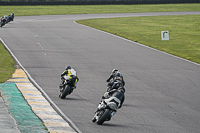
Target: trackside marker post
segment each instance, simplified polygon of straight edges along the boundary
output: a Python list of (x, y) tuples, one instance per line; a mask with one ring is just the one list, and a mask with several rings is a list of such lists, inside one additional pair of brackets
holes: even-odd
[(161, 31), (161, 35), (162, 41), (165, 40), (169, 40), (169, 31)]

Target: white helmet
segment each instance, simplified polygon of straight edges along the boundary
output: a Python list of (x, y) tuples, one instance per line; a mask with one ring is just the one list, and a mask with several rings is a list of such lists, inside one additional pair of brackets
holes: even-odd
[(113, 75), (116, 71), (119, 71), (117, 69), (113, 69), (112, 72)]

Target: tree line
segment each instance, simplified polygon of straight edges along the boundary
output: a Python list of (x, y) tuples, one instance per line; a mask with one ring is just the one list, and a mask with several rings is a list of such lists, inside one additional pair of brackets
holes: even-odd
[(0, 0), (0, 5), (98, 5), (115, 4), (170, 4), (187, 3), (200, 3), (200, 0)]

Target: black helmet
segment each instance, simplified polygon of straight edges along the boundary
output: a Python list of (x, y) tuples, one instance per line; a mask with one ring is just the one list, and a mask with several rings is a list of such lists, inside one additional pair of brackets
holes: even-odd
[(115, 76), (120, 77), (121, 77), (121, 73), (118, 71), (116, 71)]
[(68, 66), (64, 69), (66, 70), (71, 69), (71, 66)]
[(113, 69), (112, 72), (113, 75), (116, 71), (119, 71), (117, 69)]

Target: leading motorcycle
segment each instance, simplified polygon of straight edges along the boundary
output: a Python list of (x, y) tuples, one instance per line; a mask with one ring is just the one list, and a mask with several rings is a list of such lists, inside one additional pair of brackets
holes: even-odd
[(60, 88), (60, 93), (59, 97), (62, 99), (65, 99), (66, 96), (71, 94), (76, 87), (75, 84), (77, 77), (73, 75), (69, 75), (71, 76), (64, 76), (65, 82), (64, 80), (64, 84), (62, 88)]

